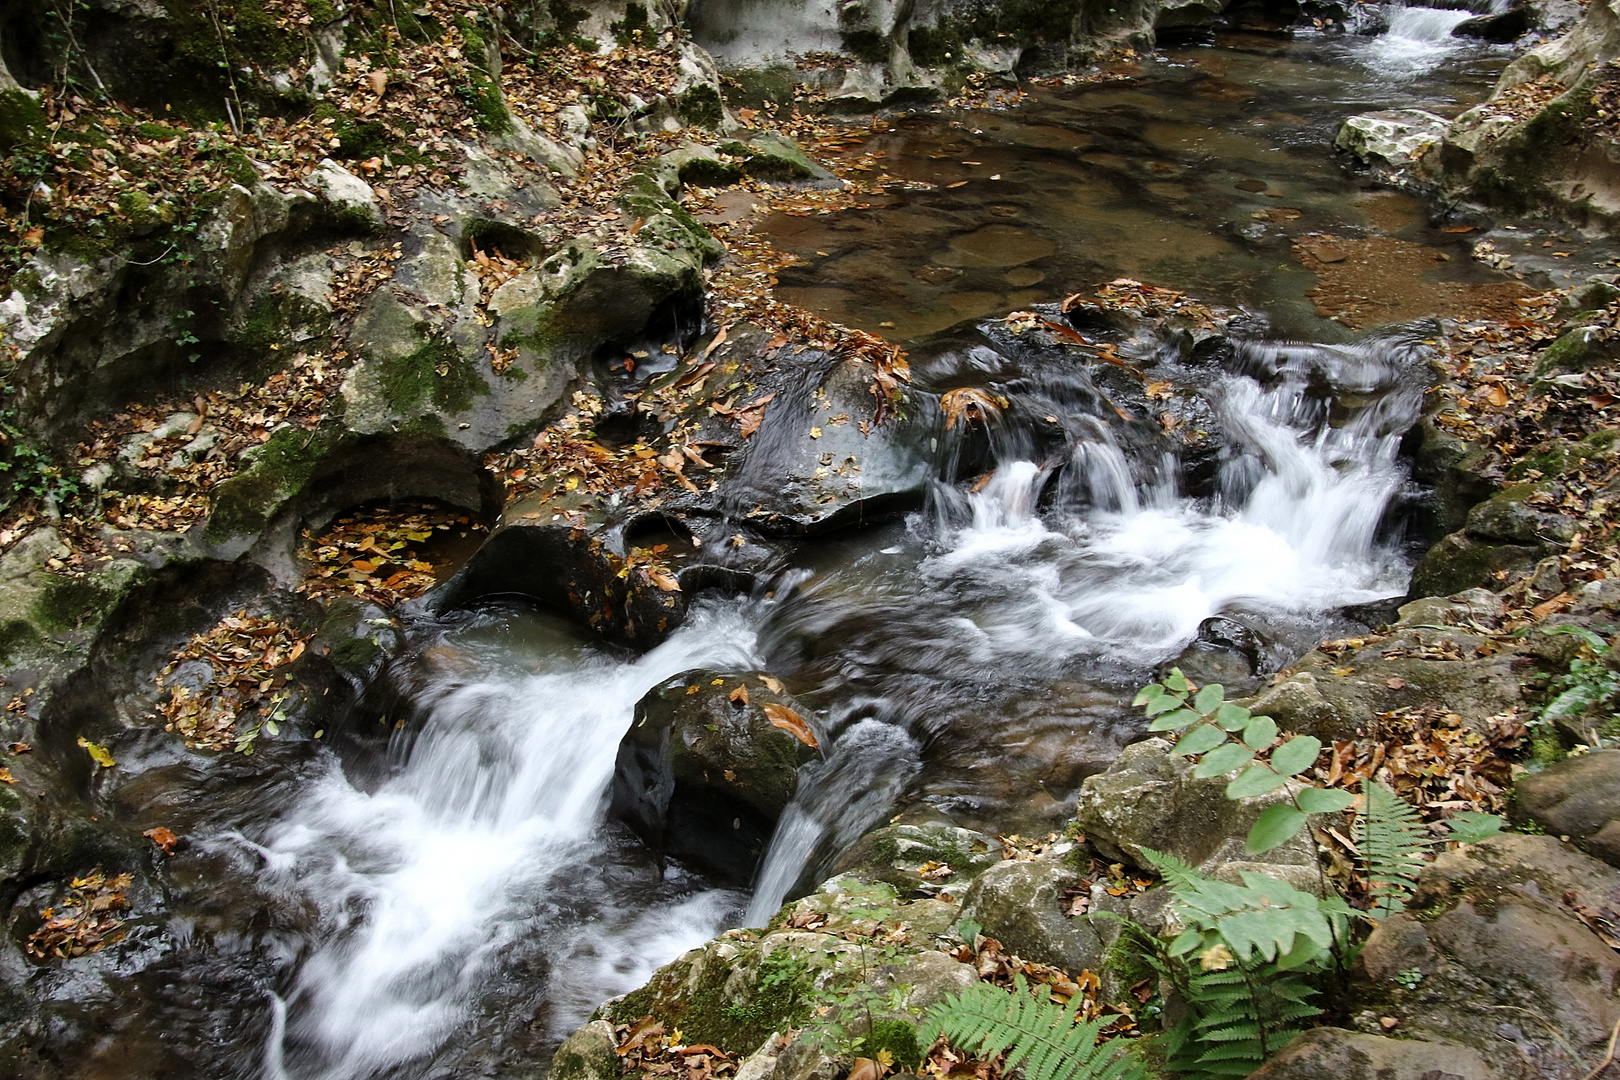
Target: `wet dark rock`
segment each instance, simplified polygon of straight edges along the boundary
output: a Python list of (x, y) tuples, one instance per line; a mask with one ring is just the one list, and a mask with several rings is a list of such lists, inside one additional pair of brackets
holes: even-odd
[(1516, 820), (1534, 822), (1552, 835), (1571, 838), (1578, 846), (1612, 865), (1620, 866), (1620, 751), (1604, 750), (1569, 758), (1542, 771), (1525, 776), (1514, 787), (1513, 813)]
[[(935, 473), (934, 450), (944, 426), (932, 397), (901, 387), (894, 414), (876, 423), (871, 366), (863, 361), (845, 360), (821, 368), (802, 366), (767, 407), (758, 431), (749, 438), (717, 491), (721, 507), (730, 515), (770, 534), (816, 534), (920, 507)], [(801, 361), (818, 362), (807, 354)]]
[(1527, 3), (1501, 13), (1482, 15), (1464, 21), (1452, 29), (1452, 36), (1479, 39), (1496, 44), (1511, 43), (1530, 31), (1535, 24), (1534, 9)]
[(1197, 637), (1168, 666), (1178, 667), (1197, 684), (1217, 683), (1225, 687), (1230, 695), (1237, 696), (1258, 687), (1258, 677), (1267, 670), (1265, 642), (1252, 630), (1240, 623), (1224, 616), (1216, 616), (1205, 620), (1200, 626)]
[(1462, 528), (1470, 508), (1489, 497), (1496, 489), (1481, 473), (1492, 456), (1488, 449), (1462, 440), (1434, 422), (1433, 416), (1425, 416), (1406, 437), (1402, 450), (1410, 454), (1413, 478), (1426, 487), (1433, 517), (1428, 539), (1437, 540), (1440, 536)]
[[(621, 745), (614, 781), (613, 811), (658, 850), (699, 863), (730, 881), (749, 882), (777, 821), (797, 789), (799, 767), (817, 758), (817, 751), (774, 722), (763, 706), (770, 704), (806, 716), (789, 698), (772, 692), (758, 677), (697, 670), (677, 676), (650, 692), (637, 705), (634, 724)], [(741, 687), (747, 700), (731, 697)]]
[(607, 638), (645, 648), (657, 644), (684, 619), (688, 600), (686, 592), (661, 590), (644, 570), (619, 575), (626, 563), (621, 521), (616, 522), (587, 496), (546, 499), (537, 496), (508, 505), (499, 526), (460, 570), (427, 598), (433, 610), (443, 613), (499, 596), (524, 597), (544, 607), (579, 620)]

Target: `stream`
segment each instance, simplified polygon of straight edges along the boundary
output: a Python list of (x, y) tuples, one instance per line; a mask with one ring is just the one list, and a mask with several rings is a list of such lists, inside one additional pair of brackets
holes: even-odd
[[(1424, 390), (1424, 324), (1356, 339), (1306, 295), (1315, 278), (1288, 254), (1291, 241), (1312, 231), (1396, 236), (1445, 254), (1434, 274), (1466, 288), (1502, 279), (1467, 256), (1464, 238), (1438, 231), (1422, 202), (1351, 176), (1330, 150), (1344, 116), (1394, 105), (1454, 113), (1482, 99), (1512, 51), (1448, 37), (1467, 12), (1393, 7), (1381, 35), (1235, 36), (1141, 60), (1134, 81), (1035, 90), (1037, 99), (1008, 112), (914, 116), (848, 152), (883, 151), (889, 175), (939, 185), (872, 198), (867, 208), (823, 217), (770, 217), (759, 228), (802, 261), (782, 274), (781, 297), (908, 345), (922, 381), (945, 385), (972, 369), (1007, 395), (981, 484), (939, 482), (922, 511), (801, 546), (793, 564), (750, 596), (703, 595), (668, 641), (636, 657), (549, 615), (503, 605), (417, 622), (410, 655), (392, 673), (414, 716), (381, 751), (325, 749), (262, 804), (194, 836), (218, 875), (246, 883), (266, 913), (255, 976), (154, 992), (138, 1009), (169, 1041), (83, 1073), (118, 1077), (131, 1062), (208, 1061), (208, 1075), (278, 1080), (513, 1076), (511, 1061), (540, 1062), (602, 1000), (640, 986), (655, 968), (730, 926), (760, 925), (869, 827), (898, 813), (996, 831), (1057, 829), (1076, 788), (1141, 730), (1127, 703), (1136, 687), (1198, 640), (1247, 640), (1251, 686), (1326, 635), (1360, 625), (1342, 609), (1402, 595), (1410, 567), (1405, 508), (1416, 494), (1399, 451)], [(771, 672), (813, 709), (826, 755), (807, 768), (748, 891), (654, 856), (606, 811), (617, 752), (640, 697), (669, 678), (694, 668)], [(992, 358), (958, 348), (948, 330), (1122, 275), (1248, 310), (1270, 328), (1218, 366), (1166, 361), (1156, 377), (1199, 390), (1226, 441), (1217, 470), (1191, 484), (1184, 461), (1116, 443), (1090, 378), (1038, 357)], [(941, 475), (955, 479), (960, 439), (938, 444)], [(1066, 453), (1047, 454), (1050, 424), (1061, 428)]]

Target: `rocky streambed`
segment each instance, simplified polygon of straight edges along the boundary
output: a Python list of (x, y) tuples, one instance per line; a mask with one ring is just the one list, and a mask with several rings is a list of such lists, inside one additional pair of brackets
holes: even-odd
[[(1118, 937), (1128, 915), (1146, 934), (1167, 909), (1145, 846), (1229, 879), (1241, 869), (1306, 887), (1360, 889), (1354, 843), (1320, 820), (1314, 841), (1243, 856), (1241, 839), (1265, 800), (1227, 801), (1128, 706), (1138, 687), (1173, 666), (1320, 740), (1322, 781), (1385, 777), (1430, 821), (1466, 809), (1510, 812), (1519, 833), (1449, 849), (1424, 868), (1409, 912), (1385, 920), (1333, 988), (1325, 1022), (1263, 1067), (1274, 1075), (1588, 1076), (1620, 1016), (1612, 708), (1596, 673), (1587, 707), (1544, 719), (1573, 661), (1602, 673), (1612, 630), (1613, 256), (1608, 239), (1567, 225), (1494, 219), (1488, 204), (1435, 211), (1440, 191), (1554, 209), (1584, 200), (1548, 172), (1487, 166), (1579, 104), (1557, 141), (1590, 173), (1609, 139), (1604, 91), (1611, 12), (1515, 63), (1480, 105), (1512, 51), (1366, 13), (1138, 6), (1061, 17), (844, 10), (792, 28), (793, 65), (737, 14), (669, 11), (489, 12), (438, 1), (400, 12), (285, 4), (244, 7), (215, 34), (232, 79), (214, 106), (132, 76), (198, 51), (190, 7), (97, 9), (67, 46), (31, 22), (6, 23), (5, 136), (50, 165), (7, 205), (15, 261), (3, 310), (15, 420), (6, 431), (15, 486), (1, 539), (7, 1074), (28, 1077), (839, 1076), (995, 1066), (940, 1054), (918, 1011), (977, 981), (1018, 977), (1150, 1036), (1178, 1006)], [(1342, 140), (1386, 170), (1376, 182), (1327, 148), (1343, 121), (1364, 108), (1500, 109), (1486, 152), (1465, 119), (1434, 138), (1366, 122)], [(75, 95), (14, 42), (57, 48), (124, 108)], [(944, 103), (835, 126), (819, 110)], [(1548, 37), (1577, 16), (1536, 9)]]

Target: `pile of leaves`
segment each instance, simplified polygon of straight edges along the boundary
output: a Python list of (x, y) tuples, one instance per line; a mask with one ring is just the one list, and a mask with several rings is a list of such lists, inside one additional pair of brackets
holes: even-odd
[(685, 1045), (680, 1030), (668, 1031), (662, 1022), (646, 1017), (633, 1024), (620, 1024), (615, 1027), (616, 1053), (622, 1061), (622, 1075), (649, 1077), (679, 1077), (683, 1080), (723, 1080), (736, 1074), (737, 1057), (709, 1044)]
[[(261, 730), (279, 734), (280, 706), (286, 699), (287, 669), (302, 656), (313, 633), (304, 634), (278, 620), (239, 611), (222, 619), (206, 633), (195, 635), (183, 650), (177, 652), (155, 680), (163, 696), (156, 707), (166, 730), (182, 735), (187, 746), (249, 753)], [(194, 661), (206, 665), (210, 677), (197, 689), (176, 677), (184, 667), (195, 673)], [(238, 727), (240, 720), (256, 716), (264, 718), (251, 726)]]
[(301, 590), (314, 597), (351, 594), (385, 607), (421, 595), (437, 583), (440, 574), (433, 549), (453, 540), (464, 540), (486, 530), (466, 514), (431, 505), (407, 503), (366, 509), (339, 517), (319, 538), (305, 531), (301, 554), (307, 568)]
[(41, 911), (43, 924), (30, 935), (25, 943), (26, 953), (37, 960), (62, 959), (81, 956), (122, 940), (124, 935), (123, 922), (115, 914), (131, 907), (124, 893), (133, 882), (132, 875), (126, 873), (108, 878), (99, 867), (88, 875), (71, 879), (68, 892), (57, 906)]

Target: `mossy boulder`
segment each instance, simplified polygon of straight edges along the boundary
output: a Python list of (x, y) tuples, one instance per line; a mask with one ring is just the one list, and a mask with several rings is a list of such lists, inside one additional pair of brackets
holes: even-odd
[(1428, 550), (1414, 569), (1409, 595), (1414, 597), (1451, 595), (1475, 587), (1501, 587), (1511, 576), (1526, 573), (1550, 550), (1548, 546), (1484, 542), (1459, 532), (1448, 535)]
[(1237, 800), (1226, 798), (1227, 777), (1195, 778), (1192, 760), (1170, 753), (1171, 744), (1159, 737), (1128, 746), (1105, 772), (1086, 779), (1077, 798), (1075, 826), (1103, 855), (1140, 867), (1152, 866), (1144, 849), (1151, 849), (1174, 856), (1206, 872), (1236, 879), (1236, 869), (1270, 873), (1299, 888), (1317, 888), (1316, 861), (1314, 849), (1298, 836), (1267, 854), (1265, 865), (1243, 861), (1243, 837), (1265, 809), (1287, 799), (1283, 792)]
[(243, 469), (216, 488), (204, 536), (212, 543), (245, 547), (268, 525), (273, 515), (289, 500), (300, 494), (326, 453), (338, 443), (342, 433), (333, 426), (310, 430), (287, 424), (273, 432), (266, 442), (245, 456)]
[(17, 87), (5, 88), (0, 85), (0, 148), (10, 152), (20, 148), (42, 145), (48, 137), (48, 127), (45, 115), (36, 95)]
[(549, 1075), (554, 1080), (616, 1080), (622, 1073), (621, 1063), (616, 1051), (617, 1042), (612, 1026), (603, 1020), (589, 1022), (576, 1030), (558, 1047)]
[(1562, 375), (1576, 375), (1611, 364), (1620, 353), (1620, 345), (1609, 334), (1594, 327), (1578, 327), (1564, 333), (1540, 354), (1533, 369), (1533, 377), (1538, 380), (1552, 380)]
[(674, 677), (648, 693), (637, 705), (634, 722), (621, 745), (614, 778), (613, 811), (656, 847), (740, 882), (750, 881), (778, 820), (797, 790), (800, 767), (819, 757), (806, 739), (816, 739), (807, 726), (800, 727), (800, 738), (782, 725), (806, 725), (807, 710), (766, 686), (758, 676), (696, 670)]
[(961, 891), (980, 874), (1001, 862), (1000, 847), (987, 835), (947, 824), (900, 824), (886, 825), (868, 833), (839, 858), (833, 869), (836, 874), (850, 873), (867, 880), (886, 882), (906, 895)]
[(1534, 483), (1520, 483), (1504, 488), (1488, 499), (1474, 506), (1467, 515), (1464, 532), (1471, 538), (1491, 543), (1527, 545), (1567, 544), (1575, 534), (1577, 524), (1570, 517), (1541, 508), (1551, 501), (1546, 490)]
[(762, 131), (750, 136), (746, 141), (736, 140), (721, 143), (720, 151), (741, 159), (743, 172), (759, 180), (784, 182), (807, 181), (835, 185), (839, 182), (832, 174), (809, 158), (796, 142), (776, 132)]

